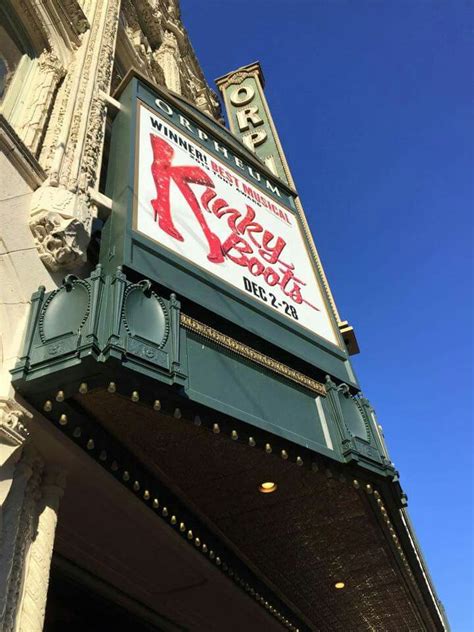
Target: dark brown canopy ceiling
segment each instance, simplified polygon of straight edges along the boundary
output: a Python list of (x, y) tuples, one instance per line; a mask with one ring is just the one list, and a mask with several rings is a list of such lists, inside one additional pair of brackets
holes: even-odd
[[(267, 453), (219, 431), (217, 425), (210, 428), (195, 425), (193, 421), (154, 411), (117, 394), (98, 389), (76, 399), (79, 406), (132, 452), (149, 471), (170, 488), (191, 512), (197, 516), (311, 629), (332, 632), (364, 631), (391, 632), (437, 630), (422, 601), (407, 581), (380, 513), (365, 491), (354, 488), (352, 482), (339, 473), (321, 468), (317, 472), (281, 458), (280, 454)], [(258, 488), (262, 481), (275, 481), (279, 487), (273, 494), (262, 494)], [(339, 591), (335, 587), (335, 582), (344, 582), (345, 587)]]

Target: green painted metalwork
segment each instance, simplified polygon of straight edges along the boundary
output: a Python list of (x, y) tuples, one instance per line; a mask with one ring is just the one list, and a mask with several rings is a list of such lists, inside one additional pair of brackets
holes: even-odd
[[(267, 109), (263, 103), (261, 91), (255, 76), (248, 76), (238, 84), (233, 83), (227, 86), (223, 90), (225, 97), (226, 105), (230, 103), (232, 107), (227, 107), (227, 112), (230, 119), (231, 129), (236, 130), (236, 134), (244, 137), (260, 133), (265, 134), (265, 141), (255, 144), (254, 151), (259, 158), (264, 163), (270, 159), (277, 175), (281, 181), (289, 185), (287, 176), (280, 155), (274, 135), (273, 135)], [(243, 105), (232, 105), (232, 96), (240, 90), (246, 91), (253, 96), (248, 104), (246, 100)], [(249, 123), (244, 131), (240, 131), (241, 123), (238, 116), (244, 114), (249, 110), (250, 118), (257, 116), (257, 127)]]
[[(121, 109), (114, 120), (109, 163), (107, 194), (113, 201), (112, 212), (104, 227), (101, 249), (101, 262), (106, 272), (111, 273), (118, 265), (148, 278), (171, 291), (179, 293), (182, 300), (191, 301), (195, 306), (204, 307), (210, 316), (215, 315), (236, 327), (273, 345), (317, 368), (323, 375), (327, 373), (357, 390), (358, 385), (350, 365), (345, 347), (334, 322), (336, 334), (341, 343), (339, 347), (285, 317), (274, 310), (235, 290), (215, 276), (195, 267), (159, 244), (151, 241), (133, 229), (132, 214), (134, 195), (136, 116), (138, 99), (158, 112), (155, 99), (170, 105), (170, 121), (179, 125), (181, 114), (215, 136), (221, 144), (263, 173), (284, 192), (290, 205), (294, 206), (294, 192), (270, 173), (226, 130), (218, 126), (196, 110), (163, 90), (153, 89), (133, 75), (120, 94)], [(217, 151), (220, 160), (227, 160), (223, 154)]]
[[(101, 264), (86, 280), (68, 275), (60, 288), (47, 294), (43, 287), (33, 296), (24, 352), (13, 372), (15, 386), (26, 398), (60, 384), (65, 393), (77, 389), (77, 380), (103, 385), (109, 379), (149, 393), (150, 398), (156, 388), (174, 387), (172, 396), (180, 398), (184, 407), (193, 406), (245, 425), (280, 442), (289, 442), (340, 463), (353, 463), (389, 479), (395, 476), (369, 402), (360, 396), (346, 353), (341, 349), (234, 291), (201, 270), (198, 275), (191, 265), (135, 232), (132, 223), (134, 192), (136, 106), (139, 99), (153, 108), (156, 97), (172, 104), (172, 116), (180, 118), (180, 113), (204, 126), (248, 162), (259, 166), (231, 134), (167, 93), (156, 91), (133, 76), (120, 96), (122, 108), (115, 119), (109, 161), (108, 194), (113, 198), (113, 209), (102, 234)], [(185, 307), (187, 326), (181, 324), (181, 305)], [(206, 337), (201, 327), (212, 329), (213, 334)], [(285, 189), (286, 196), (293, 197), (291, 189)], [(326, 391), (318, 382), (325, 381)]]
[(182, 401), (182, 407), (211, 410), (215, 419), (232, 419), (269, 435), (267, 440), (301, 447), (339, 463), (352, 462), (385, 477), (393, 478), (394, 471), (382, 444), (367, 400), (351, 394), (349, 386), (326, 379), (326, 397), (316, 395), (311, 389), (222, 346), (180, 325), (181, 304), (174, 294), (167, 298), (159, 294), (158, 286), (146, 278), (133, 282), (119, 269), (107, 275), (99, 265), (89, 278), (82, 279), (69, 275), (57, 290), (47, 294), (42, 287), (33, 296), (23, 354), (12, 373), (14, 386), (28, 399), (35, 400), (39, 392), (63, 390), (67, 399), (82, 382), (104, 386), (111, 380), (128, 388), (148, 392), (151, 400), (156, 389), (175, 385), (174, 397)]

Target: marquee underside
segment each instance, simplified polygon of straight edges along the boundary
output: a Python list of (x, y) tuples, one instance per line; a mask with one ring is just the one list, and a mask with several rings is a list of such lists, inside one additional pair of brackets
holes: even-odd
[[(250, 428), (238, 422), (196, 418), (192, 411), (171, 398), (160, 403), (161, 410), (155, 410), (148, 404), (107, 390), (105, 386), (70, 398), (69, 405), (83, 421), (82, 426), (55, 424), (106, 470), (113, 488), (120, 487), (141, 502), (147, 512), (147, 525), (142, 534), (138, 526), (133, 537), (144, 544), (153, 537), (154, 528), (171, 530), (169, 537), (188, 543), (189, 557), (198, 554), (224, 576), (223, 581), (256, 605), (269, 620), (289, 621), (291, 629), (345, 632), (350, 629), (395, 632), (435, 628), (416, 586), (410, 581), (392, 537), (382, 496), (374, 486), (369, 495), (364, 485), (355, 488), (350, 469), (336, 468), (315, 456), (311, 463), (296, 460), (297, 447), (285, 442), (287, 458), (282, 458), (281, 438), (248, 433)], [(106, 525), (105, 533), (85, 538), (82, 545), (96, 547), (99, 559), (108, 533), (122, 531), (120, 512), (95, 503), (96, 520)], [(83, 532), (76, 505), (59, 527), (60, 553), (81, 565), (81, 546), (69, 540), (67, 521), (73, 522), (75, 532)], [(258, 486), (265, 481), (276, 482), (276, 492), (263, 495)], [(130, 572), (143, 574), (143, 559), (129, 560)], [(108, 569), (106, 581), (121, 583)], [(172, 553), (164, 555), (165, 568), (172, 564)], [(91, 570), (99, 577), (108, 562)], [(157, 582), (165, 569), (154, 565)], [(160, 609), (160, 602), (151, 600), (147, 607)], [(210, 629), (193, 621), (193, 629)], [(344, 582), (344, 589), (335, 589), (335, 582)], [(252, 623), (245, 629), (259, 629)], [(217, 616), (213, 610), (208, 621)], [(225, 603), (216, 607), (225, 611)]]

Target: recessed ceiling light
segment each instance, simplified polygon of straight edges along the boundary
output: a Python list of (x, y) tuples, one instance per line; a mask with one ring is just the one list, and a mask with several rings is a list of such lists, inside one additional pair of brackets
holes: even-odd
[(274, 492), (277, 488), (277, 484), (273, 482), (269, 481), (260, 484), (259, 489), (260, 493), (270, 493)]
[(345, 583), (341, 581), (339, 581), (335, 583), (334, 586), (336, 589), (343, 589), (345, 587)]

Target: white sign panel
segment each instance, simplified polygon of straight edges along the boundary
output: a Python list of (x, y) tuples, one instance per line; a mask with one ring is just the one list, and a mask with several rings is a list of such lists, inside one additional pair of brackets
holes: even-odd
[(156, 114), (140, 103), (139, 107), (138, 156), (135, 189), (137, 200), (134, 222), (134, 229), (255, 300), (300, 325), (336, 344), (335, 334), (321, 294), (297, 219), (291, 212), (265, 194), (244, 177), (245, 171), (234, 170), (203, 149), (199, 142), (175, 128), (165, 117)]

